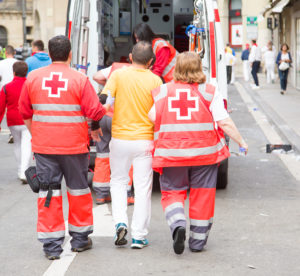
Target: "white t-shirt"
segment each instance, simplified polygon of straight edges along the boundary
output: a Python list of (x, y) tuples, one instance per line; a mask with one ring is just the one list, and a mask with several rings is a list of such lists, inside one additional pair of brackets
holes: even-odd
[(275, 65), (276, 55), (276, 53), (274, 51), (268, 50), (264, 53), (264, 58), (266, 66), (267, 65)]
[(287, 53), (283, 54), (285, 53), (281, 53), (281, 60), (289, 60), (289, 54)]
[[(217, 86), (216, 88), (214, 96), (214, 97), (209, 107), (209, 109), (212, 114), (214, 121), (217, 122), (225, 119), (229, 117), (229, 115), (226, 109), (225, 109), (223, 97), (218, 88)], [(156, 117), (155, 106), (154, 104), (148, 114), (149, 117), (152, 122), (155, 122)]]
[(0, 75), (2, 79), (1, 78), (0, 89), (1, 89), (3, 85), (4, 85), (12, 81), (14, 76), (13, 73), (13, 64), (18, 61), (17, 59), (13, 58), (7, 58), (1, 61), (0, 62)]
[(108, 77), (111, 71), (112, 66), (109, 66), (109, 67), (102, 69), (101, 72), (106, 79), (108, 79)]

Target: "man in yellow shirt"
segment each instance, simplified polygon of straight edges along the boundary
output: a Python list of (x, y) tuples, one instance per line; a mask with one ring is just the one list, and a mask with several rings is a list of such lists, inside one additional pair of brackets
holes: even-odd
[(150, 92), (162, 84), (162, 80), (148, 69), (150, 66), (154, 57), (151, 44), (140, 40), (134, 47), (129, 57), (132, 62), (132, 66), (116, 70), (112, 73), (102, 92), (108, 94), (107, 106), (108, 110), (114, 101), (114, 113), (112, 123), (112, 138), (110, 144), (110, 155), (111, 177), (110, 185), (112, 201), (112, 212), (116, 227), (115, 245), (125, 245), (127, 242), (126, 238), (128, 221), (127, 212), (127, 185), (129, 181), (128, 173), (132, 163), (133, 167), (133, 179), (135, 191), (135, 203), (131, 226), (132, 248), (142, 248), (148, 245), (148, 241), (146, 238), (150, 221), (151, 211), (151, 195), (153, 174), (152, 167), (153, 133), (153, 124), (148, 117), (148, 113), (153, 105), (153, 100)]

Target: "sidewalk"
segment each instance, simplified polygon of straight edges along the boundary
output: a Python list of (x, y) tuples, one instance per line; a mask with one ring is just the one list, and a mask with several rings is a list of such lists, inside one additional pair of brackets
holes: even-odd
[(263, 110), (266, 114), (271, 123), (273, 124), (279, 133), (283, 138), (283, 140), (292, 145), (293, 149), (300, 153), (300, 91), (288, 85), (287, 92), (284, 96), (280, 94), (280, 86), (279, 79), (276, 79), (275, 84), (267, 84), (266, 79), (264, 74), (259, 74), (260, 90), (252, 90), (249, 84), (253, 82), (252, 77), (249, 82), (245, 82), (241, 75), (237, 75), (237, 80), (248, 92), (257, 103)]

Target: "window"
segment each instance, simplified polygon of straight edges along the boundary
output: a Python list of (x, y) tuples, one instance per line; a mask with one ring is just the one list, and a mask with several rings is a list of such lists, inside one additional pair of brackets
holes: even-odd
[(5, 27), (4, 26), (0, 26), (0, 46), (5, 47), (6, 47), (7, 43), (8, 43), (7, 38), (7, 31)]

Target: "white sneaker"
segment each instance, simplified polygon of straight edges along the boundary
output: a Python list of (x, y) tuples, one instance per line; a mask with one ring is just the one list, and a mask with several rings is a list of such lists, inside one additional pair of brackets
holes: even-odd
[(255, 85), (251, 88), (254, 90), (256, 90), (260, 89), (260, 87)]

